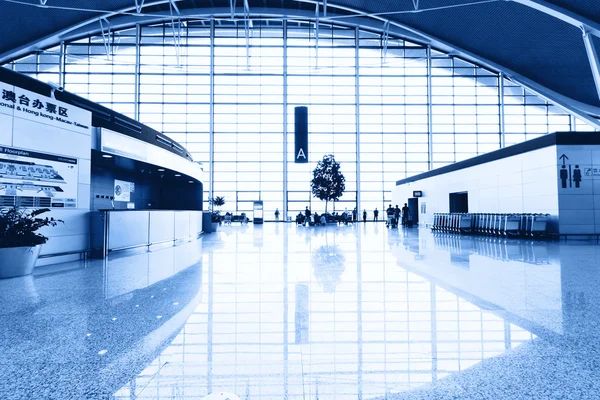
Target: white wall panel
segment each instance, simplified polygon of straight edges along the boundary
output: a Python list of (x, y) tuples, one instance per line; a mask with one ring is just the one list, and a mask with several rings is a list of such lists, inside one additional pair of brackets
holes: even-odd
[(0, 114), (0, 145), (8, 146), (12, 146), (13, 124), (13, 120), (12, 116), (4, 114)]
[(14, 147), (49, 153), (59, 154), (81, 159), (91, 159), (91, 136), (74, 132), (35, 122), (18, 118), (14, 118), (13, 145)]
[(425, 193), (418, 203), (426, 202), (426, 214), (419, 214), (419, 223), (432, 224), (434, 213), (449, 211), (449, 193), (468, 191), (469, 198), (469, 211), (476, 213), (480, 212), (503, 213), (548, 213), (558, 218), (556, 147), (554, 146), (525, 153), (425, 179), (396, 187), (393, 193), (393, 204), (402, 204), (412, 196), (412, 190), (421, 190)]

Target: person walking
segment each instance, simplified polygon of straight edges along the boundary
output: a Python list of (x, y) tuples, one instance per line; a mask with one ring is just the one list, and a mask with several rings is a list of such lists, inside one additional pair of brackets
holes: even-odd
[(305, 211), (305, 220), (310, 226), (311, 216), (311, 212), (307, 205)]
[(355, 222), (357, 221), (357, 211), (356, 207), (355, 207), (352, 212), (352, 221)]
[(278, 209), (279, 208), (276, 208), (275, 213), (274, 212), (276, 222), (279, 222), (279, 217), (280, 213)]
[(365, 208), (363, 211), (363, 222), (366, 223), (367, 219), (367, 213)]
[(397, 227), (400, 221), (399, 219), (400, 217), (400, 210), (397, 204), (394, 209), (394, 219), (393, 226)]
[(404, 205), (402, 208), (402, 224), (403, 226), (407, 226), (408, 225), (408, 221), (410, 210), (406, 203), (404, 203)]
[(386, 224), (388, 228), (392, 226), (393, 216), (394, 218), (394, 210), (390, 204), (388, 207), (387, 211), (386, 209), (387, 219)]
[(374, 217), (374, 222), (378, 222), (378, 218), (379, 212), (377, 208), (376, 207), (373, 213)]

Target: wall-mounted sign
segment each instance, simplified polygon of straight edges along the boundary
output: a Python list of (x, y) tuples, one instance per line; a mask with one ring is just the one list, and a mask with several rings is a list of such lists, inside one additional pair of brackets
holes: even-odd
[(0, 82), (0, 109), (5, 113), (11, 113), (17, 118), (21, 118), (83, 133), (89, 134), (91, 122), (91, 113), (87, 111), (63, 102), (14, 86)]
[(115, 178), (114, 183), (114, 200), (119, 201), (130, 202), (131, 187), (131, 183), (126, 181), (116, 180)]
[(413, 191), (413, 197), (423, 197), (423, 192), (421, 191)]
[(308, 163), (308, 107), (295, 107), (295, 163)]
[[(582, 172), (578, 164), (573, 165), (573, 164), (568, 163), (569, 157), (563, 154), (559, 157), (560, 167), (558, 173), (561, 184), (562, 189), (571, 188), (580, 188), (582, 180)], [(592, 176), (593, 171), (588, 175), (588, 171), (585, 171), (586, 175), (584, 176)]]
[(47, 207), (77, 208), (78, 180), (78, 159), (9, 147), (0, 147), (0, 196), (5, 196), (0, 201), (0, 206)]

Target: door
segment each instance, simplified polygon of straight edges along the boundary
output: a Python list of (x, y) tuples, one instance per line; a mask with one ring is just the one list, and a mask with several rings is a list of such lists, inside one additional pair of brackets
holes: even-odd
[(408, 201), (408, 206), (412, 217), (412, 221), (413, 225), (417, 225), (419, 220), (418, 221), (419, 216), (418, 199), (419, 198), (409, 198)]
[(449, 207), (450, 213), (468, 213), (468, 192), (459, 192), (455, 193), (449, 193)]

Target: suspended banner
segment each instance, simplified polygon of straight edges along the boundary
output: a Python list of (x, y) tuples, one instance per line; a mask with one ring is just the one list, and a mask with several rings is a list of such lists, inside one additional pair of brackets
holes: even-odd
[(295, 107), (295, 163), (308, 163), (308, 108), (302, 106), (300, 107)]

